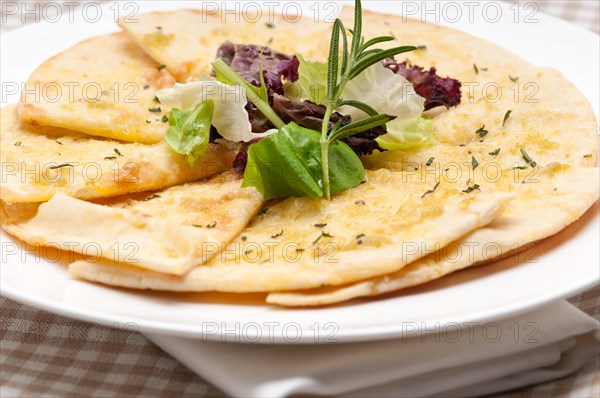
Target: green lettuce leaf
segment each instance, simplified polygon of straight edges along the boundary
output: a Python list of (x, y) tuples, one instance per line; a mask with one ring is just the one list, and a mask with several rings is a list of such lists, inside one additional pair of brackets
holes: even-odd
[(387, 124), (387, 134), (380, 136), (376, 140), (383, 149), (392, 150), (406, 150), (415, 149), (432, 144), (434, 140), (432, 132), (432, 120), (428, 117), (425, 116), (411, 120), (407, 120), (393, 121)]
[(208, 100), (197, 105), (192, 109), (185, 111), (175, 108), (171, 110), (169, 118), (169, 128), (165, 136), (165, 141), (174, 152), (185, 156), (188, 163), (193, 166), (196, 163), (203, 157), (209, 145), (211, 122), (214, 110), (214, 104), (213, 100)]
[(245, 108), (247, 101), (245, 88), (241, 87), (228, 85), (224, 83), (211, 80), (189, 82), (184, 84), (176, 83), (173, 87), (157, 91), (156, 95), (162, 105), (172, 108), (177, 108), (181, 110), (192, 110), (198, 103), (210, 100), (214, 100), (214, 109), (212, 117), (212, 124), (223, 138), (233, 142), (247, 142), (257, 137), (252, 131), (248, 113)]
[[(248, 153), (248, 163), (244, 177), (243, 186), (255, 186), (266, 200), (280, 197), (293, 196), (301, 197), (306, 196), (314, 198), (323, 196), (321, 158), (320, 133), (301, 127), (294, 123), (290, 123), (274, 134), (250, 146)], [(364, 168), (359, 158), (349, 146), (339, 140), (330, 145), (329, 154), (329, 166), (331, 182), (331, 192), (335, 194), (360, 184), (364, 179)]]
[(297, 82), (288, 84), (285, 89), (287, 97), (297, 101), (301, 101), (307, 99), (313, 102), (321, 105), (325, 104), (327, 97), (327, 87), (326, 89), (328, 67), (327, 63), (306, 61), (302, 55), (296, 54), (300, 64), (298, 71), (299, 73), (299, 78)]
[[(348, 82), (341, 95), (342, 100), (356, 100), (367, 104), (379, 113), (394, 116), (399, 120), (413, 120), (421, 116), (424, 110), (425, 99), (416, 93), (412, 84), (403, 76), (395, 73), (384, 67), (382, 63), (377, 63), (367, 69), (355, 78)], [(365, 119), (369, 116), (361, 110), (346, 105), (337, 109), (340, 113), (351, 116), (353, 121)]]

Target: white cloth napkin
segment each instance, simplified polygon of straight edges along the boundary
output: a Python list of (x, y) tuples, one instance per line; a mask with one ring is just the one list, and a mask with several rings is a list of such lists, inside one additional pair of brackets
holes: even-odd
[(475, 396), (508, 390), (558, 378), (576, 371), (586, 362), (599, 354), (599, 323), (565, 301), (559, 301), (548, 306), (507, 320), (470, 326), (459, 333), (457, 328), (448, 328), (445, 333), (383, 341), (326, 345), (262, 345), (209, 342), (158, 335), (146, 335), (149, 339), (201, 376), (233, 397), (285, 397), (296, 394), (331, 395), (353, 397), (366, 397)]

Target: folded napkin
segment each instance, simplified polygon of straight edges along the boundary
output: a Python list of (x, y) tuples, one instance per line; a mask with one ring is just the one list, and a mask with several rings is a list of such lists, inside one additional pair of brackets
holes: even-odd
[(382, 341), (325, 345), (264, 345), (211, 342), (157, 335), (146, 335), (149, 339), (201, 376), (233, 397), (283, 397), (308, 394), (359, 397), (475, 396), (508, 390), (558, 378), (576, 371), (586, 362), (599, 354), (599, 323), (565, 301), (559, 301), (530, 313), (497, 322), (463, 325), (464, 329), (458, 329), (457, 324), (441, 329), (441, 333)]

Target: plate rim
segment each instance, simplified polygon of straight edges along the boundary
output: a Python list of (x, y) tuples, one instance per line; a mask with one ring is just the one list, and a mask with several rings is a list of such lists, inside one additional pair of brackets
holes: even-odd
[[(267, 343), (279, 345), (298, 344), (346, 344), (359, 342), (378, 341), (402, 337), (406, 335), (406, 329), (392, 326), (385, 327), (377, 326), (370, 332), (368, 326), (358, 329), (354, 328), (351, 332), (336, 334), (336, 342), (313, 342), (313, 335), (303, 330), (301, 339), (292, 343), (279, 335), (267, 341), (263, 339), (253, 341), (255, 335), (247, 335), (244, 339), (224, 340), (220, 334), (205, 334), (201, 326), (194, 325), (161, 323), (141, 318), (125, 317), (96, 310), (86, 312), (58, 301), (42, 302), (44, 297), (20, 294), (0, 281), (0, 291), (1, 295), (23, 304), (59, 315), (110, 327), (134, 324), (137, 332), (195, 339), (205, 341), (245, 344), (263, 344)], [(473, 312), (461, 319), (431, 321), (422, 323), (417, 331), (417, 336), (428, 334), (442, 325), (453, 323), (467, 325), (472, 322), (484, 323), (500, 321), (512, 317), (533, 312), (538, 309), (582, 292), (595, 285), (598, 281), (589, 281), (582, 283), (578, 283), (560, 291), (537, 296), (529, 300), (526, 306), (519, 304), (508, 305), (501, 307), (501, 311), (484, 314)]]
[[(15, 287), (11, 286), (0, 279), (0, 294), (12, 300), (60, 315), (107, 326), (113, 326), (117, 323), (135, 323), (142, 333), (160, 334), (215, 341), (222, 341), (222, 337), (218, 335), (205, 335), (198, 325), (185, 324), (179, 323), (174, 324), (166, 321), (160, 322), (142, 318), (126, 317), (95, 309), (80, 308), (58, 300), (45, 301), (45, 297), (27, 292), (21, 292)], [(472, 312), (462, 318), (453, 318), (451, 322), (483, 322), (494, 321), (533, 311), (539, 308), (583, 291), (599, 282), (595, 280), (579, 281), (563, 286), (560, 290), (538, 295), (528, 300), (526, 306), (519, 302), (503, 306), (500, 310), (488, 311), (484, 313)], [(340, 339), (340, 343), (381, 340), (400, 337), (404, 335), (404, 329), (391, 326), (383, 327), (377, 324), (374, 331), (369, 331), (369, 326), (365, 325), (335, 336)], [(576, 30), (580, 34), (590, 34), (597, 38), (598, 34), (553, 16), (540, 12), (540, 16), (568, 26), (572, 31)], [(22, 26), (11, 31), (2, 33), (2, 40), (9, 40), (27, 30), (29, 26)], [(296, 343), (300, 344), (322, 344), (310, 340), (310, 336)], [(289, 344), (289, 342), (277, 337), (271, 344)], [(426, 331), (432, 322), (423, 324)], [(244, 340), (237, 343), (245, 344), (253, 342)], [(592, 210), (598, 204), (594, 204), (586, 213)], [(173, 5), (167, 5), (166, 9), (171, 9)], [(264, 344), (263, 340), (255, 343)], [(461, 30), (459, 26), (451, 27)], [(507, 7), (506, 3), (500, 6)]]

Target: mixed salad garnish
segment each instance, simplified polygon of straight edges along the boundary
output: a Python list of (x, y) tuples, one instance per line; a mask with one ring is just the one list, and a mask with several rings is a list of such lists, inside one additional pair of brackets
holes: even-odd
[(378, 48), (378, 44), (395, 40), (394, 36), (382, 36), (367, 40), (362, 34), (362, 12), (360, 0), (356, 0), (354, 28), (348, 31), (339, 18), (334, 22), (328, 59), (327, 63), (307, 61), (301, 54), (287, 55), (266, 46), (225, 42), (218, 50), (212, 77), (202, 76), (200, 80), (156, 92), (161, 104), (172, 107), (166, 141), (174, 151), (185, 156), (190, 164), (196, 163), (204, 154), (210, 142), (217, 142), (227, 146), (242, 143), (233, 167), (244, 176), (243, 186), (255, 186), (266, 200), (288, 196), (329, 197), (363, 182), (365, 173), (360, 157), (377, 151), (414, 149), (433, 143), (432, 120), (423, 112), (439, 106), (451, 107), (460, 104), (462, 84), (453, 78), (440, 78), (433, 67), (428, 70), (393, 59), (400, 54), (416, 50), (417, 46), (403, 46), (386, 49)]

